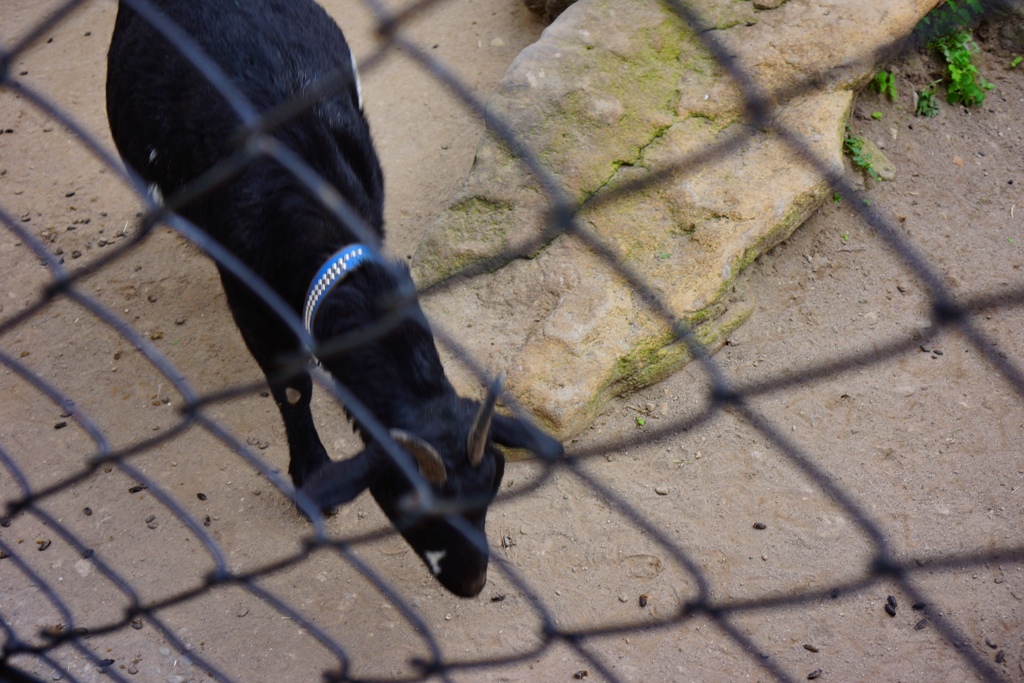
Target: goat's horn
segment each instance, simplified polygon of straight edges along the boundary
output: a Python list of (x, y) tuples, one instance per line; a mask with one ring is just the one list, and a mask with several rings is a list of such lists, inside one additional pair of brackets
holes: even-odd
[(503, 372), (491, 385), (475, 419), (467, 441), (467, 451), (470, 465), (474, 467), (478, 466), (482, 460), (484, 453), (497, 398), (501, 390), (505, 377)]
[(388, 433), (394, 441), (412, 455), (416, 461), (423, 477), (431, 484), (442, 484), (446, 479), (446, 471), (444, 463), (437, 450), (424, 440), (402, 430), (393, 429)]

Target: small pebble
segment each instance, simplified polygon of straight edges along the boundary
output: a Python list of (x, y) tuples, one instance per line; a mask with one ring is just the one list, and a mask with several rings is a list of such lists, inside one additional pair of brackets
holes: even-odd
[(65, 421), (61, 421), (56, 423), (55, 422), (54, 429), (61, 429), (67, 426), (67, 422)]
[(83, 550), (81, 554), (82, 559), (91, 559), (95, 554), (94, 549), (88, 548)]
[(989, 638), (986, 638), (985, 642), (991, 649), (995, 649), (998, 647), (996, 643)]
[(923, 602), (917, 602), (913, 604), (911, 608), (916, 611), (920, 611), (925, 609), (927, 605)]
[(656, 494), (663, 496), (669, 494), (669, 489), (667, 485), (663, 484), (656, 486), (654, 490), (655, 490)]
[(896, 608), (887, 602), (885, 605), (885, 611), (890, 617), (894, 617), (896, 614)]
[(197, 492), (197, 497), (200, 501), (204, 501), (208, 499), (207, 498), (206, 494), (199, 492), (198, 494)]
[(237, 609), (236, 616), (240, 618), (245, 616), (249, 613), (249, 609), (244, 607)]
[(762, 522), (757, 522), (753, 524), (753, 528), (757, 530), (762, 530), (766, 529), (766, 524)]
[(136, 618), (131, 621), (131, 627), (136, 630), (141, 630), (143, 627), (143, 620), (140, 618)]
[(919, 620), (914, 626), (915, 630), (921, 630), (925, 628), (927, 624), (927, 619), (922, 618), (924, 619)]
[(43, 540), (37, 541), (39, 551), (43, 551), (47, 549), (51, 544), (51, 542), (48, 538)]
[(640, 594), (638, 602), (640, 607), (643, 608), (647, 606), (648, 602), (648, 594)]
[(888, 594), (887, 599), (887, 604), (891, 605), (894, 609), (898, 607), (897, 602), (894, 596)]
[(816, 669), (807, 675), (807, 680), (812, 680), (816, 679), (822, 675), (822, 669)]
[(1005, 653), (1002, 649), (995, 656), (995, 662), (1001, 664), (1005, 662)]
[(129, 488), (129, 493), (132, 494), (137, 493), (143, 490), (149, 488), (145, 485), (137, 485)]
[(86, 506), (83, 510), (83, 514), (87, 516), (91, 516), (93, 512), (91, 508)]
[(137, 666), (134, 664), (130, 665), (129, 665), (127, 669), (126, 669), (129, 674), (133, 675), (137, 674), (139, 670)]
[(819, 652), (819, 648), (811, 644), (807, 643), (803, 644), (804, 649), (805, 649), (813, 653), (815, 653)]

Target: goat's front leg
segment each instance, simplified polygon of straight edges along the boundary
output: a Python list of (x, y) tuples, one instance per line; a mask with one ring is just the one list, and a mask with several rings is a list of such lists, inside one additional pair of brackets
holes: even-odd
[(310, 475), (330, 461), (325, 449), (320, 440), (313, 421), (310, 406), (312, 391), (312, 382), (310, 376), (304, 373), (285, 382), (273, 384), (270, 389), (283, 418), (290, 454), (289, 473), (296, 489), (300, 488)]
[(312, 381), (307, 371), (285, 379), (280, 379), (281, 361), (297, 348), (298, 342), (287, 326), (276, 319), (276, 314), (243, 283), (222, 268), (221, 275), (229, 306), (248, 349), (265, 375), (284, 422), (290, 455), (289, 471), (293, 484), (297, 489), (318, 469), (330, 461), (316, 431), (311, 412)]

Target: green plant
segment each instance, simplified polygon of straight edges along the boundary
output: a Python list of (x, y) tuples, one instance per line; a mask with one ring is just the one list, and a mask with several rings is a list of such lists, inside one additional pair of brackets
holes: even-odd
[(851, 161), (855, 167), (869, 175), (877, 181), (882, 180), (873, 166), (870, 156), (865, 153), (863, 149), (865, 141), (862, 137), (853, 136), (847, 126), (845, 138), (843, 140), (843, 146), (844, 152), (850, 157)]
[(883, 112), (879, 111), (874, 111), (871, 115), (872, 119), (877, 120), (881, 120), (883, 117)]
[(894, 102), (897, 100), (897, 91), (895, 81), (895, 74), (891, 71), (881, 70), (875, 77), (873, 82), (874, 86), (879, 93), (886, 95)]
[(916, 115), (927, 117), (935, 117), (938, 113), (938, 105), (934, 98), (935, 84), (927, 86), (917, 93), (917, 103), (915, 111)]
[(636, 416), (636, 422), (637, 426), (643, 427), (646, 423), (646, 419), (642, 416), (638, 416), (637, 418)]
[(981, 77), (971, 59), (973, 54), (980, 51), (969, 32), (961, 28), (947, 35), (935, 39), (929, 43), (929, 47), (939, 52), (946, 60), (949, 80), (947, 98), (949, 104), (962, 103), (967, 106), (980, 106), (985, 100), (985, 91), (993, 89), (993, 85)]
[(1024, 57), (1018, 55), (1013, 58), (1010, 64), (1010, 68), (1016, 68), (1023, 60), (1024, 62)]
[(837, 204), (841, 202), (842, 200), (842, 196), (841, 194), (837, 192), (833, 192), (832, 197), (832, 201)]

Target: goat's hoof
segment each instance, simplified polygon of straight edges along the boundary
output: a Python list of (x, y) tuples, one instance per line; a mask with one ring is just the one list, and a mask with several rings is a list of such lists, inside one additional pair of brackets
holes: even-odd
[[(320, 511), (321, 515), (325, 518), (331, 518), (337, 515), (339, 509), (335, 508), (321, 508)], [(302, 506), (296, 503), (296, 511), (303, 517), (311, 521), (309, 515), (307, 515)]]

